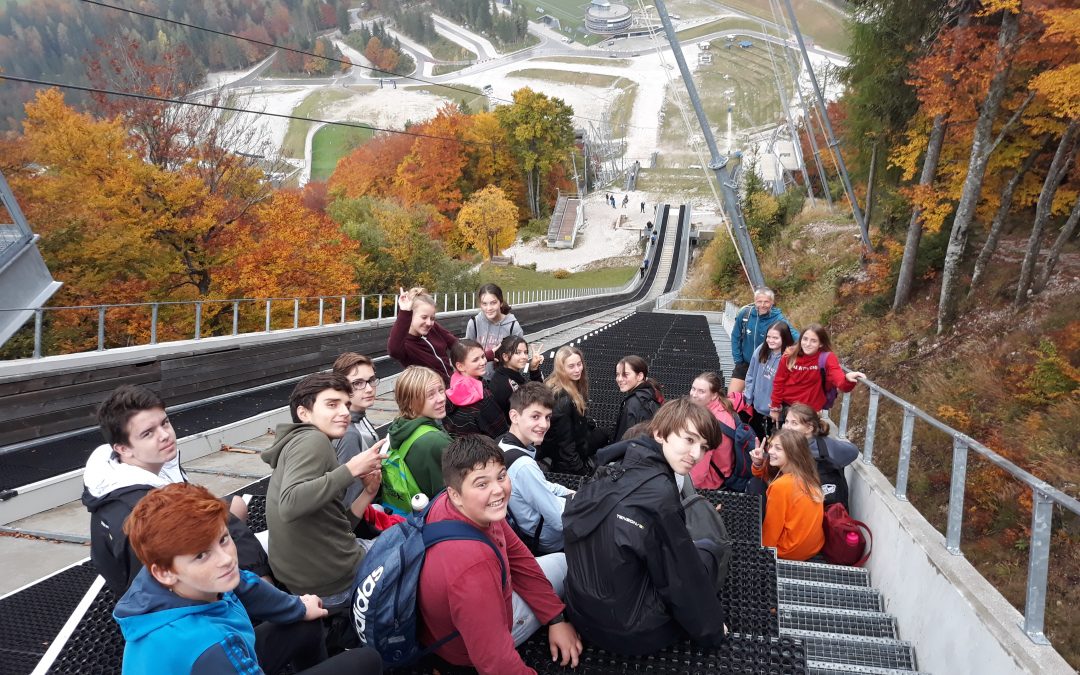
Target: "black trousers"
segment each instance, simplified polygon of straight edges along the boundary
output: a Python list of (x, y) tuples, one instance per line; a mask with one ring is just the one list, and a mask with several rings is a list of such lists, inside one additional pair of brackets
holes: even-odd
[(290, 624), (263, 623), (255, 628), (256, 640), (255, 650), (260, 666), (269, 675), (277, 675), (291, 663), (296, 672), (308, 675), (334, 675), (339, 674), (362, 675), (382, 675), (382, 659), (375, 650), (365, 647), (342, 652), (328, 659), (321, 621), (303, 621)]

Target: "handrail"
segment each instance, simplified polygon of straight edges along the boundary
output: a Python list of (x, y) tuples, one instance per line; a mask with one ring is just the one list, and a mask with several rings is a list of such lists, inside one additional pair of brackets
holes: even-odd
[[(177, 340), (158, 341), (159, 313), (163, 307), (191, 305), (193, 309), (194, 326), (189, 339), (199, 340), (203, 338), (203, 305), (232, 305), (232, 318), (231, 335), (266, 333), (289, 329), (273, 328), (272, 315), (275, 304), (279, 309), (283, 303), (292, 303), (292, 329), (305, 328), (397, 317), (396, 294), (386, 293), (344, 295), (209, 299), (28, 308), (0, 308), (0, 312), (34, 312), (33, 359), (43, 359), (43, 339), (45, 312), (96, 312), (97, 349), (71, 350), (63, 353), (78, 353), (90, 351), (106, 351), (117, 347), (106, 347), (106, 314), (109, 310), (125, 308), (145, 309), (150, 312), (149, 326), (150, 334), (148, 344), (155, 345)], [(636, 274), (622, 287), (586, 288), (565, 288), (506, 292), (506, 301), (512, 305), (526, 305), (625, 292), (639, 281)], [(438, 309), (443, 312), (477, 310), (475, 292), (470, 291), (431, 293)], [(251, 305), (262, 304), (262, 330), (240, 330), (240, 304)], [(318, 301), (319, 322), (310, 325), (302, 325), (300, 303)], [(337, 315), (338, 321), (326, 321), (327, 311)], [(354, 305), (359, 301), (359, 313)], [(391, 308), (384, 314), (384, 306)], [(369, 313), (369, 302), (373, 304)]]
[[(971, 449), (1032, 489), (1032, 517), (1027, 580), (1027, 589), (1022, 630), (1036, 644), (1049, 645), (1044, 629), (1053, 508), (1056, 504), (1080, 516), (1080, 501), (1060, 491), (969, 436), (953, 428), (865, 377), (860, 381), (870, 389), (862, 458), (863, 463), (872, 466), (878, 409), (882, 397), (903, 408), (903, 421), (894, 496), (901, 501), (907, 501), (907, 487), (916, 418), (953, 437), (953, 457), (945, 547), (952, 555), (962, 555), (961, 546), (968, 453)], [(839, 436), (846, 437), (851, 399), (850, 392), (842, 396), (841, 415), (838, 430)]]

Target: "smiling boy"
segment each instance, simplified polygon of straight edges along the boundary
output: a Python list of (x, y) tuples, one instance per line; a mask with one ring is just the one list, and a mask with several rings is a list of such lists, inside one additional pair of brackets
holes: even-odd
[(535, 460), (536, 448), (542, 441), (549, 427), (555, 397), (548, 387), (538, 382), (527, 382), (510, 396), (510, 431), (499, 439), (499, 446), (503, 449), (508, 475), (513, 486), (509, 504), (509, 512), (519, 533), (525, 533), (523, 540), (529, 544), (531, 549), (539, 553), (550, 553), (563, 549), (562, 518), (567, 496), (574, 494), (572, 490), (546, 480), (542, 471)]
[(465, 540), (447, 541), (428, 549), (420, 576), (418, 604), (422, 620), (420, 640), (426, 646), (457, 630), (461, 634), (436, 650), (436, 654), (450, 664), (475, 667), (480, 674), (507, 675), (528, 675), (536, 672), (525, 665), (515, 648), (530, 637), (544, 622), (549, 626), (548, 636), (551, 658), (576, 667), (582, 646), (576, 631), (563, 617), (564, 606), (558, 595), (565, 576), (565, 557), (558, 553), (535, 559), (505, 521), (511, 488), (501, 449), (489, 438), (473, 434), (454, 440), (441, 457), (446, 492), (435, 498), (426, 517), (426, 523), (455, 520), (471, 524), (488, 537), (499, 553), (481, 542)]
[[(83, 472), (84, 488), (81, 500), (91, 514), (91, 561), (116, 596), (122, 595), (143, 566), (129, 545), (122, 526), (137, 503), (153, 488), (187, 481), (180, 465), (176, 434), (161, 398), (147, 387), (123, 385), (112, 391), (97, 411), (99, 425), (106, 443), (93, 450)], [(261, 575), (269, 575), (270, 569), (261, 546), (241, 519), (233, 515), (229, 520), (230, 531), (240, 549), (240, 566)], [(246, 516), (246, 508), (240, 498), (232, 498), (232, 511)]]
[[(270, 535), (269, 552), (270, 565), (276, 578), (294, 592), (319, 594), (327, 607), (333, 608), (349, 602), (355, 572), (366, 550), (352, 532), (381, 485), (381, 447), (373, 447), (340, 464), (331, 442), (344, 436), (351, 422), (349, 405), (352, 389), (347, 379), (338, 373), (317, 373), (306, 377), (297, 384), (290, 397), (289, 406), (294, 423), (277, 425), (275, 444), (261, 456), (273, 469), (267, 490), (266, 517)], [(359, 496), (349, 504), (343, 501), (344, 492), (358, 480), (364, 484)]]
[[(347, 352), (340, 355), (335, 361), (332, 367), (333, 372), (344, 375), (349, 382), (352, 392), (349, 400), (350, 424), (347, 428), (345, 435), (333, 443), (340, 464), (344, 464), (357, 455), (375, 445), (379, 440), (377, 432), (366, 416), (366, 412), (376, 401), (376, 389), (380, 379), (376, 375), (373, 361), (367, 356), (353, 352)], [(358, 497), (363, 489), (363, 483), (355, 482), (346, 490), (345, 503), (350, 504)]]
[(685, 397), (664, 404), (650, 422), (649, 436), (630, 439), (620, 462), (597, 470), (595, 479), (584, 484), (568, 503), (563, 518), (567, 569), (566, 597), (568, 613), (588, 642), (606, 650), (637, 655), (653, 653), (686, 636), (709, 647), (725, 640), (724, 609), (719, 601), (721, 553), (712, 541), (693, 541), (685, 522), (679, 487), (706, 449), (717, 446), (721, 433), (711, 412)]
[[(319, 618), (327, 615), (316, 595), (294, 596), (278, 590), (255, 575), (238, 569), (236, 549), (226, 527), (227, 507), (202, 487), (179, 482), (150, 492), (137, 504), (125, 526), (131, 545), (144, 567), (117, 605), (114, 614), (126, 641), (123, 662), (123, 673), (184, 673), (201, 674), (281, 672), (290, 662), (297, 671), (319, 664), (319, 673), (349, 673), (372, 675), (381, 672), (380, 656), (371, 649), (345, 652), (328, 661)], [(250, 617), (264, 621), (254, 630)]]

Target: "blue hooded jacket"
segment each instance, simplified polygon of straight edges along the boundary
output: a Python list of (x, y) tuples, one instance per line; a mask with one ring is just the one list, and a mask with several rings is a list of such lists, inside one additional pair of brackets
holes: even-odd
[(800, 334), (775, 304), (767, 315), (761, 316), (757, 311), (755, 306), (751, 304), (743, 307), (737, 314), (731, 336), (732, 352), (734, 364), (750, 363), (755, 349), (763, 343), (769, 329), (775, 322), (781, 321), (789, 325), (795, 343), (799, 342)]
[(249, 617), (279, 623), (291, 623), (303, 619), (306, 609), (299, 597), (287, 594), (264, 582), (252, 572), (240, 571), (241, 580), (237, 588), (224, 594), (215, 603), (187, 599), (174, 594), (161, 584), (144, 567), (114, 609), (114, 616), (126, 641), (123, 660), (123, 673), (204, 673), (208, 675), (233, 672), (249, 675), (262, 673), (255, 652), (255, 633)]

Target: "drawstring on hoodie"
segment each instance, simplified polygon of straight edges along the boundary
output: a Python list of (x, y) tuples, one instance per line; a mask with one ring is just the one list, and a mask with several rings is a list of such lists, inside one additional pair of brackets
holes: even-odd
[(445, 374), (448, 378), (452, 375), (446, 370), (446, 365), (442, 357), (439, 357), (438, 353), (430, 342), (426, 336), (419, 336), (429, 347), (433, 353), (443, 369)]

